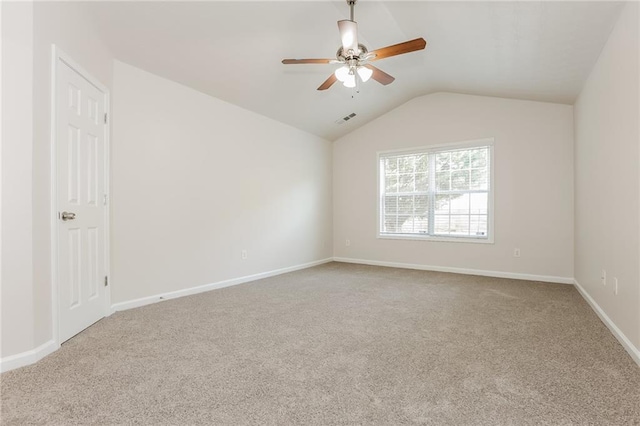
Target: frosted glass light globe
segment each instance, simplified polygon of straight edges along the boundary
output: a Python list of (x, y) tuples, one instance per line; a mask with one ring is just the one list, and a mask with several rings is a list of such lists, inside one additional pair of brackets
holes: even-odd
[(372, 76), (373, 72), (372, 70), (363, 66), (361, 66), (357, 68), (357, 72), (362, 81), (363, 82), (367, 82), (370, 78)]
[(347, 77), (348, 77), (349, 73), (349, 68), (348, 66), (344, 66), (339, 68), (334, 73), (336, 77), (340, 82), (344, 82)]
[(355, 75), (353, 74), (348, 74), (343, 83), (344, 86), (348, 88), (352, 88), (356, 86), (356, 82)]

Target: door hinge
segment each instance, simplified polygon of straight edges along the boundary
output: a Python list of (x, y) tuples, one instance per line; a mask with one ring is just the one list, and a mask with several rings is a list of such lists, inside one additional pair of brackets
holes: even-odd
[(105, 113), (104, 116), (104, 123), (107, 124), (107, 115), (109, 114)]
[(103, 194), (103, 205), (106, 206), (108, 202), (108, 199), (107, 194)]
[(108, 276), (105, 276), (104, 279), (104, 285), (105, 287), (108, 286)]

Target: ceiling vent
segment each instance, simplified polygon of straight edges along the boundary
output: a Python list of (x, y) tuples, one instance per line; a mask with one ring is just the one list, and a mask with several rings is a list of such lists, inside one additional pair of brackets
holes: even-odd
[(356, 113), (352, 113), (342, 118), (335, 121), (336, 124), (342, 124), (356, 116)]

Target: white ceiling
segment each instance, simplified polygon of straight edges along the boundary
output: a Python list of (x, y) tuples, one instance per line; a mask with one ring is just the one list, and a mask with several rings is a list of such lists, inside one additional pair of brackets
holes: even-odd
[[(596, 61), (621, 9), (621, 3), (603, 2), (416, 2), (360, 0), (355, 8), (355, 19), (359, 25), (360, 41), (371, 50), (419, 37), (427, 39), (426, 50), (377, 61), (375, 65), (397, 78), (391, 85), (383, 86), (372, 80), (362, 86), (359, 94), (338, 84), (323, 92), (315, 90), (337, 66), (333, 65), (281, 65), (282, 58), (333, 58), (340, 43), (336, 21), (348, 18), (348, 7), (345, 1), (323, 2), (235, 1), (219, 2), (99, 2), (90, 4), (94, 18), (116, 58), (234, 104), (330, 140), (334, 140), (414, 97), (439, 91), (444, 91), (572, 104)], [(353, 112), (358, 116), (340, 126), (336, 120)]]

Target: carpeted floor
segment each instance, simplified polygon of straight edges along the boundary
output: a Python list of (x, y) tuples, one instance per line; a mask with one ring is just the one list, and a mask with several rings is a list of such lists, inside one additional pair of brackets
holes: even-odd
[(440, 273), (332, 263), (314, 268), (114, 314), (65, 343), (60, 350), (34, 365), (1, 375), (2, 424), (142, 424), (159, 425), (220, 424), (322, 424), (453, 424), (457, 425), (536, 424), (640, 424), (640, 370), (572, 286)]

